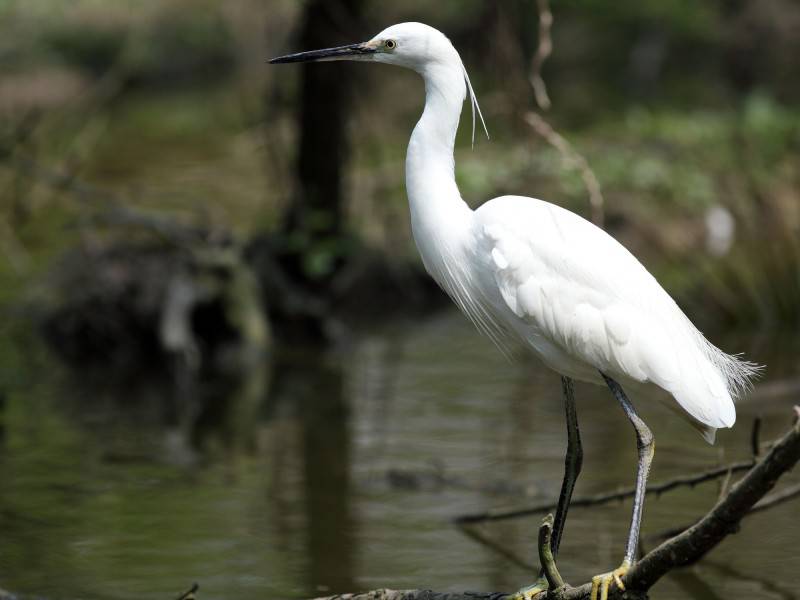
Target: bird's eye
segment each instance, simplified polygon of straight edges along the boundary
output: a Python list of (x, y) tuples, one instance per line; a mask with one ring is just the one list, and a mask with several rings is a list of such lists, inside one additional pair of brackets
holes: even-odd
[(384, 44), (385, 48), (389, 50), (393, 50), (397, 47), (397, 43), (395, 40), (389, 39), (384, 42)]

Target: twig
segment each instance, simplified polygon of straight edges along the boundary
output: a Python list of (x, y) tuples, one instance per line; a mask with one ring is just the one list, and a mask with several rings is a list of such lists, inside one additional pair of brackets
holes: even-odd
[(725, 475), (720, 484), (719, 489), (718, 500), (721, 500), (728, 492), (732, 476), (732, 471), (728, 470)]
[(537, 49), (532, 61), (530, 77), (530, 82), (533, 88), (536, 101), (541, 110), (548, 110), (551, 106), (551, 102), (548, 95), (547, 88), (542, 76), (541, 71), (544, 63), (551, 54), (553, 49), (551, 34), (551, 30), (553, 22), (553, 15), (549, 8), (548, 0), (537, 0), (538, 12), (538, 42)]
[(476, 528), (472, 527), (461, 526), (460, 528), (463, 533), (477, 542), (509, 560), (512, 563), (519, 567), (523, 570), (529, 572), (535, 572), (537, 569), (536, 565), (530, 564), (518, 556), (507, 547), (497, 542)]
[(525, 115), (526, 122), (543, 138), (558, 151), (564, 161), (571, 167), (577, 169), (580, 173), (589, 196), (592, 222), (599, 227), (603, 227), (604, 215), (604, 200), (599, 182), (595, 174), (584, 157), (574, 149), (570, 143), (547, 123), (542, 116), (534, 112), (530, 112)]
[[(800, 483), (765, 497), (754, 506), (744, 517), (750, 516), (757, 513), (771, 508), (796, 497), (800, 496)], [(696, 519), (695, 521), (648, 535), (647, 538), (651, 540), (665, 540), (677, 536), (690, 528), (700, 522), (701, 519)]]
[(538, 550), (540, 561), (549, 585), (550, 589), (555, 589), (560, 588), (565, 584), (558, 570), (552, 552), (551, 545), (551, 537), (554, 520), (552, 513), (544, 518), (539, 528), (538, 543)]
[(671, 569), (696, 562), (721, 541), (738, 528), (740, 522), (748, 513), (769, 508), (796, 496), (800, 491), (782, 492), (764, 500), (761, 509), (758, 504), (775, 484), (780, 476), (791, 469), (800, 459), (800, 423), (795, 423), (791, 430), (745, 475), (715, 507), (696, 524), (657, 547), (638, 562), (623, 580), (632, 589), (646, 590)]
[[(573, 148), (570, 143), (547, 123), (542, 116), (535, 112), (525, 114), (525, 119), (538, 134), (557, 150), (566, 164), (579, 171), (589, 196), (591, 221), (599, 227), (603, 228), (604, 216), (604, 200), (599, 181), (585, 158)], [(529, 78), (537, 105), (544, 111), (549, 110), (551, 103), (542, 74), (542, 68), (546, 60), (552, 53), (553, 47), (551, 31), (554, 18), (549, 6), (549, 0), (537, 0), (539, 29), (537, 49), (533, 58)]]
[(800, 496), (800, 484), (795, 484), (797, 485), (790, 486), (780, 491), (765, 497), (761, 500), (749, 511), (748, 516), (774, 507), (787, 501)]
[(175, 599), (177, 600), (195, 600), (195, 594), (199, 588), (199, 584), (195, 582), (188, 590), (184, 592)]
[[(729, 473), (735, 473), (748, 470), (754, 465), (753, 460), (734, 463), (693, 474), (683, 475), (661, 482), (652, 484), (647, 487), (647, 493), (659, 495), (676, 488), (686, 486), (693, 487), (698, 484), (723, 477)], [(459, 524), (469, 524), (490, 521), (497, 521), (544, 513), (556, 508), (555, 503), (550, 502), (528, 507), (508, 510), (491, 510), (480, 513), (463, 515), (456, 518), (455, 522)], [(574, 498), (569, 507), (584, 507), (598, 505), (633, 497), (635, 490), (633, 487), (613, 492), (607, 492)]]
[[(638, 561), (623, 579), (626, 588), (624, 592), (616, 588), (610, 589), (609, 600), (618, 600), (622, 598), (644, 598), (647, 591), (664, 575), (672, 570), (698, 561), (730, 534), (736, 531), (742, 519), (747, 515), (760, 510), (765, 510), (800, 494), (800, 483), (770, 496), (765, 496), (781, 476), (793, 468), (800, 458), (800, 419), (747, 473), (712, 510), (696, 524), (661, 544)], [(406, 590), (402, 591), (377, 590), (359, 595), (336, 596), (340, 600), (500, 600), (509, 596), (499, 593), (477, 594), (473, 592), (461, 593), (439, 593), (428, 590)], [(593, 584), (587, 582), (577, 587), (565, 586), (548, 591), (539, 600), (589, 600)]]

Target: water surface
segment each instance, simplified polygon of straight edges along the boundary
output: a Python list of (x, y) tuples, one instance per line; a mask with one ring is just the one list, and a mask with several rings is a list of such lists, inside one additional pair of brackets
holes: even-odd
[[(535, 578), (521, 563), (534, 563), (537, 517), (486, 525), (480, 531), (519, 557), (515, 562), (469, 537), (449, 522), (457, 514), (554, 498), (560, 484), (565, 435), (558, 377), (532, 361), (510, 364), (454, 312), (417, 322), (400, 322), (325, 354), (296, 348), (239, 380), (198, 383), (140, 376), (115, 386), (94, 373), (66, 373), (45, 356), (28, 334), (5, 336), (0, 351), (2, 413), (0, 426), (0, 587), (46, 598), (165, 599), (199, 581), (201, 600), (295, 598), (380, 587), (427, 587), (443, 590), (513, 590)], [(753, 517), (702, 564), (666, 579), (652, 591), (658, 599), (750, 597), (792, 599), (800, 571), (800, 513), (796, 502)], [(751, 424), (755, 415), (763, 416), (763, 439), (777, 435), (787, 427), (796, 385), (773, 385), (799, 376), (800, 340), (780, 342), (743, 336), (723, 342), (726, 348), (745, 351), (770, 367), (759, 395), (740, 404), (737, 428), (720, 433), (718, 446), (708, 446), (689, 426), (656, 403), (640, 406), (658, 441), (652, 481), (749, 456)], [(605, 389), (577, 385), (577, 401), (585, 452), (584, 471), (575, 492), (580, 495), (631, 485), (635, 471), (635, 438), (622, 412)], [(630, 504), (572, 510), (562, 547), (560, 566), (565, 578), (576, 583), (616, 566), (623, 554)], [(720, 487), (714, 483), (650, 499), (645, 508), (644, 536), (693, 520), (715, 503)]]

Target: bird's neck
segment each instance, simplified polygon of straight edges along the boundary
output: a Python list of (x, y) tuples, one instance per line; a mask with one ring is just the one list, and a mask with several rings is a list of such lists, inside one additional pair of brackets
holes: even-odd
[(425, 81), (426, 99), (424, 111), (411, 136), (406, 159), (406, 184), (410, 207), (413, 234), (418, 248), (429, 271), (438, 270), (433, 263), (442, 258), (442, 254), (454, 252), (468, 230), (473, 212), (462, 199), (455, 180), (454, 167), (454, 145), (466, 88), (461, 62), (456, 53), (455, 60), (428, 66), (421, 73)]

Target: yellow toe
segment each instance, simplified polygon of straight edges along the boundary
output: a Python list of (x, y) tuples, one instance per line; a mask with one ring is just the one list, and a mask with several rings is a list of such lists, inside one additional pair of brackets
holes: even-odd
[(592, 577), (592, 583), (591, 600), (607, 600), (610, 587), (613, 582), (619, 590), (624, 591), (625, 587), (622, 578), (630, 570), (630, 565), (626, 560), (621, 566), (607, 573)]
[(618, 588), (623, 591), (625, 590), (625, 587), (620, 577), (626, 573), (620, 573), (618, 569), (613, 572), (612, 571), (613, 578)]
[(592, 579), (592, 583), (591, 600), (598, 600), (598, 593), (602, 580), (602, 576), (594, 576)]

